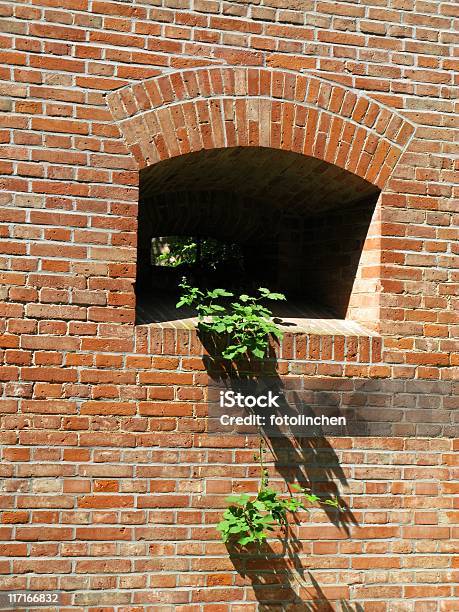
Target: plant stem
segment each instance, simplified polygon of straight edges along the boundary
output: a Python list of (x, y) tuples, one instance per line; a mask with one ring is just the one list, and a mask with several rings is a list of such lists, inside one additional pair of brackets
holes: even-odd
[(264, 439), (260, 436), (259, 447), (259, 460), (261, 472), (261, 480), (259, 490), (259, 492), (263, 491), (267, 485), (267, 473), (264, 464), (263, 456), (264, 452), (265, 444)]

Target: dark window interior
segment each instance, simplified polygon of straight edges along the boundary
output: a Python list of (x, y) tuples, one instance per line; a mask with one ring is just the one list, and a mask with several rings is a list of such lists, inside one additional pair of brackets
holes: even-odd
[(261, 286), (287, 294), (287, 302), (278, 305), (278, 316), (287, 316), (291, 312), (314, 318), (345, 318), (347, 309), (362, 251), (379, 192), (374, 186), (353, 174), (320, 160), (289, 152), (269, 149), (247, 147), (204, 151), (170, 159), (143, 170), (141, 175), (139, 212), (137, 278), (136, 285), (138, 322), (145, 323), (175, 320), (188, 314), (175, 311), (179, 282), (184, 275), (196, 285), (213, 288), (217, 286), (247, 293)]

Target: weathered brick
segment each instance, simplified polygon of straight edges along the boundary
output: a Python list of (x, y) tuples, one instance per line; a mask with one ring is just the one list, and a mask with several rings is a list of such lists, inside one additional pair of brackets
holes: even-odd
[[(404, 0), (373, 4), (303, 0), (194, 0), (150, 0), (144, 4), (97, 0), (49, 0), (29, 6), (5, 2), (0, 9), (2, 142), (0, 214), (0, 387), (3, 491), (0, 501), (0, 567), (4, 589), (65, 590), (65, 607), (120, 607), (247, 612), (269, 604), (273, 609), (359, 605), (373, 610), (452, 609), (456, 602), (454, 540), (458, 534), (454, 479), (457, 394), (457, 276), (454, 270), (457, 234), (454, 71), (458, 60), (452, 56), (457, 12), (452, 3)], [(298, 563), (315, 575), (310, 585), (292, 586), (280, 543), (273, 539), (268, 559), (229, 557), (214, 528), (229, 492), (256, 492), (258, 473), (252, 457), (257, 440), (204, 434), (209, 358), (194, 329), (135, 324), (138, 193), (155, 164), (204, 158), (206, 149), (213, 164), (201, 167), (182, 189), (237, 191), (260, 197), (264, 206), (261, 227), (281, 227), (283, 206), (306, 206), (315, 184), (321, 195), (304, 217), (311, 233), (301, 260), (313, 262), (307, 270), (292, 272), (308, 283), (314, 271), (334, 296), (348, 294), (338, 329), (323, 331), (334, 319), (310, 320), (302, 334), (287, 332), (262, 371), (303, 378), (305, 401), (377, 413), (398, 430), (398, 437), (316, 438), (297, 449), (277, 438), (266, 465), (282, 491), (285, 479), (313, 483), (321, 493), (339, 491), (350, 508), (343, 519), (315, 509), (300, 519)], [(365, 180), (382, 192), (365, 235), (355, 236), (363, 211), (345, 206), (346, 189), (359, 201)], [(271, 148), (274, 161), (242, 179), (228, 170), (230, 163), (245, 168), (244, 151), (258, 145), (257, 162)], [(278, 169), (286, 152), (298, 155), (277, 203), (276, 216), (269, 217), (269, 199), (281, 180)], [(292, 209), (292, 230), (283, 256), (285, 266), (298, 239), (299, 222)], [(322, 211), (328, 190), (334, 190), (335, 213)], [(179, 185), (189, 166), (181, 162), (170, 175)], [(347, 264), (358, 255), (357, 273), (343, 280)], [(249, 225), (253, 207), (244, 209), (240, 227)], [(287, 199), (302, 175), (304, 192)], [(223, 215), (215, 225), (219, 231), (233, 226)], [(309, 174), (302, 171), (304, 157), (315, 158)], [(224, 165), (218, 150), (233, 148)], [(194, 217), (188, 201), (183, 218)], [(235, 199), (225, 201), (225, 209), (234, 210)], [(357, 336), (354, 321), (365, 323)], [(243, 570), (251, 580), (242, 580), (236, 571)]]

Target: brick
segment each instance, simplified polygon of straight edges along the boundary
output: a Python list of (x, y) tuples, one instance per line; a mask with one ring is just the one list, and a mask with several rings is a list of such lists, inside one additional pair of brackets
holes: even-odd
[(1, 518), (1, 522), (7, 524), (18, 524), (27, 523), (29, 520), (29, 512), (23, 511), (18, 511), (14, 512), (13, 511), (9, 512), (3, 512)]
[(94, 496), (84, 496), (80, 498), (79, 507), (86, 508), (118, 508), (133, 507), (134, 503), (134, 499), (132, 496), (118, 495), (96, 495)]

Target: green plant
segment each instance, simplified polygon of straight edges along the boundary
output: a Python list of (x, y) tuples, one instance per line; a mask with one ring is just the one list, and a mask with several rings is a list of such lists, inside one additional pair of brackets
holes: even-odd
[(242, 255), (240, 247), (234, 243), (225, 243), (212, 238), (208, 238), (179, 236), (167, 236), (169, 237), (155, 238), (152, 239), (152, 264), (169, 267), (176, 267), (185, 264), (191, 265), (196, 264), (203, 266), (209, 270), (216, 270), (218, 266), (227, 262), (235, 263), (241, 261)]
[(187, 244), (184, 244), (168, 251), (166, 251), (157, 256), (156, 261), (157, 264), (166, 266), (175, 267), (187, 263), (194, 263), (196, 257), (195, 253), (197, 244), (191, 241)]
[(261, 303), (265, 300), (285, 300), (285, 296), (280, 293), (274, 293), (265, 288), (258, 288), (259, 296), (255, 297), (244, 294), (240, 295), (235, 302), (228, 299), (235, 297), (233, 293), (224, 289), (218, 289), (203, 291), (196, 287), (191, 287), (184, 278), (183, 282), (179, 285), (183, 292), (182, 296), (177, 304), (177, 308), (187, 305), (195, 308), (198, 314), (198, 327), (200, 331), (219, 334), (226, 334), (230, 339), (230, 343), (221, 354), (224, 358), (230, 360), (236, 359), (244, 354), (251, 354), (260, 359), (264, 357), (268, 348), (270, 334), (281, 340), (283, 333), (272, 320), (272, 312)]
[(292, 485), (294, 489), (300, 493), (298, 496), (291, 495), (283, 498), (276, 490), (269, 487), (268, 472), (264, 465), (263, 455), (266, 451), (262, 438), (260, 444), (259, 458), (261, 474), (259, 490), (256, 496), (252, 497), (247, 494), (228, 496), (227, 501), (230, 505), (224, 512), (222, 519), (216, 527), (225, 543), (230, 542), (244, 546), (251, 543), (261, 544), (275, 528), (280, 528), (286, 533), (288, 529), (288, 514), (301, 510), (309, 510), (304, 501), (314, 504), (329, 505), (341, 511), (338, 500), (334, 499), (322, 499), (299, 485)]
[(176, 236), (178, 237), (171, 237), (164, 242), (160, 239), (156, 239), (156, 241), (153, 245), (153, 260), (156, 265), (171, 267), (176, 267), (183, 264), (190, 264), (196, 262), (197, 243), (192, 238)]

